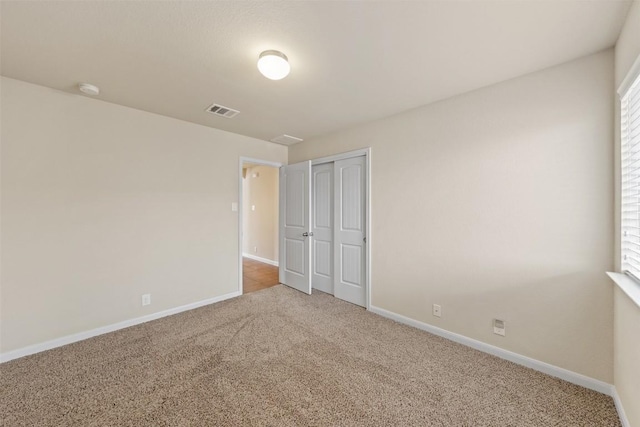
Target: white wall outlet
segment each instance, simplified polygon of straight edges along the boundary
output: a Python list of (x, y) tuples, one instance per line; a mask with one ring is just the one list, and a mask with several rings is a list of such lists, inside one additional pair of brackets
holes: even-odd
[(254, 253), (257, 253), (258, 251), (258, 250), (257, 246), (254, 246)]
[(441, 317), (441, 306), (437, 304), (433, 304), (433, 316), (440, 317)]
[(142, 297), (142, 306), (150, 305), (151, 303), (151, 295), (149, 294), (143, 294)]
[(255, 205), (251, 205), (251, 210), (254, 211), (256, 210), (256, 206)]
[(502, 336), (506, 336), (506, 322), (502, 320), (496, 319), (494, 319), (493, 322), (493, 333)]
[(237, 212), (238, 210), (238, 203), (236, 202), (232, 202), (231, 205), (231, 209), (233, 212)]

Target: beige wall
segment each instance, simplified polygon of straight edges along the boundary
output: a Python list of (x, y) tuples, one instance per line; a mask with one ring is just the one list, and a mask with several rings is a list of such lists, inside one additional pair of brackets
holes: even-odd
[[(278, 262), (278, 229), (279, 185), (279, 172), (278, 168), (266, 166), (253, 166), (247, 168), (246, 176), (243, 180), (243, 215), (244, 219), (243, 238), (243, 253)], [(250, 209), (255, 205), (255, 210)]]
[(616, 287), (615, 292), (614, 319), (614, 382), (616, 390), (624, 408), (625, 414), (631, 426), (640, 426), (640, 365), (640, 335), (639, 331), (640, 323), (640, 308), (620, 289)]
[(246, 177), (249, 173), (249, 168), (243, 165), (242, 196), (242, 205), (244, 208), (242, 211), (242, 222), (243, 226), (242, 245), (242, 249), (243, 253), (246, 253), (249, 247), (249, 233), (247, 229), (250, 216), (249, 217), (250, 209), (250, 181)]
[(620, 85), (630, 69), (640, 54), (640, 1), (634, 0), (632, 4), (615, 48), (615, 74), (616, 88)]
[[(236, 291), (238, 284), (238, 218), (230, 203), (238, 201), (238, 163), (240, 155), (285, 163), (287, 159), (286, 147), (120, 106), (9, 79), (1, 78), (2, 204), (1, 351), (5, 352), (33, 344)], [(152, 305), (141, 308), (141, 296), (145, 293), (152, 293)]]
[[(372, 147), (372, 302), (375, 306), (610, 383), (613, 379), (612, 322), (613, 292), (605, 272), (612, 268), (613, 236), (613, 54), (611, 50), (371, 123), (292, 146), (288, 154), (291, 163), (368, 146)], [(491, 322), (494, 317), (507, 320), (507, 337), (492, 334)], [(442, 319), (431, 316), (432, 303), (442, 304)]]
[[(621, 290), (616, 288), (615, 293), (614, 340), (614, 383), (628, 419), (631, 426), (640, 426), (640, 336), (639, 332), (640, 322), (640, 308), (631, 301)], [(631, 7), (626, 21), (615, 49), (615, 87), (618, 88), (636, 59), (640, 56), (640, 2), (636, 0)], [(619, 177), (619, 158), (620, 142), (619, 129), (616, 125), (616, 177)], [(619, 123), (619, 103), (616, 101), (616, 123)], [(620, 235), (619, 222), (616, 222), (615, 237)], [(617, 253), (615, 266), (619, 268), (619, 253)], [(616, 188), (616, 196), (619, 201), (619, 188)], [(619, 208), (616, 212), (616, 219), (619, 218)], [(619, 239), (616, 243), (616, 249), (619, 244)]]

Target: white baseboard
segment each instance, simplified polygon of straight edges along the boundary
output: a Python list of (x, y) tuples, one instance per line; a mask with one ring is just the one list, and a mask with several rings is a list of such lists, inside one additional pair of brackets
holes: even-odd
[(631, 427), (630, 423), (627, 417), (625, 412), (621, 401), (616, 388), (612, 385), (612, 392), (611, 397), (613, 398), (620, 420), (622, 427)]
[(41, 343), (32, 345), (0, 354), (0, 363), (2, 363), (19, 358), (76, 342), (125, 328), (154, 320), (215, 303), (241, 295), (239, 291), (231, 293), (173, 308), (136, 318), (82, 332), (66, 336)]
[(275, 261), (268, 259), (260, 257), (247, 253), (243, 253), (243, 257), (245, 257), (253, 260), (272, 265), (278, 267), (279, 265), (278, 261)]
[(372, 305), (370, 311), (379, 315), (416, 328), (467, 346), (512, 362), (544, 373), (592, 390), (614, 397), (613, 395), (614, 387), (610, 384), (593, 378), (522, 355), (458, 334), (448, 331), (426, 323), (412, 319)]

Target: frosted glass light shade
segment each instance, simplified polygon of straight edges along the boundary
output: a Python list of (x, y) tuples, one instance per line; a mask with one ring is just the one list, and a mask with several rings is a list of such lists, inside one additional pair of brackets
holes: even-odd
[(278, 51), (272, 50), (261, 52), (257, 65), (260, 72), (266, 77), (272, 80), (279, 80), (287, 76), (291, 70), (286, 55)]

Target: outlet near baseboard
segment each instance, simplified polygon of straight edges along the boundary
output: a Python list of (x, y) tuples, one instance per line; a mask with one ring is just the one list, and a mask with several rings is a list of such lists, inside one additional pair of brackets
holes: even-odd
[(433, 308), (432, 310), (433, 316), (437, 317), (441, 317), (441, 306), (437, 304), (433, 304)]
[(506, 336), (506, 322), (503, 320), (497, 319), (493, 319), (493, 333), (501, 336)]

